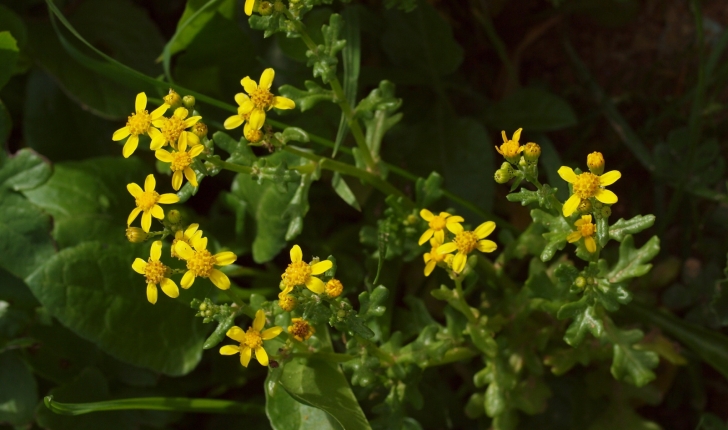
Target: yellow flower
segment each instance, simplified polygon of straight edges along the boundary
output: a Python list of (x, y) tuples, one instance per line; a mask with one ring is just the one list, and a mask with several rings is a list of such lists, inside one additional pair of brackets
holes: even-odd
[(159, 149), (155, 151), (155, 155), (158, 160), (166, 163), (170, 163), (170, 168), (173, 173), (172, 180), (172, 185), (175, 190), (179, 190), (183, 181), (183, 174), (194, 187), (198, 187), (197, 176), (190, 166), (194, 158), (201, 154), (205, 147), (199, 143), (192, 146), (187, 152), (187, 139), (180, 139), (177, 148), (176, 152), (171, 153), (163, 149)]
[(244, 123), (245, 121), (249, 121), (252, 111), (251, 109), (246, 110), (242, 107), (244, 106), (248, 107), (247, 103), (251, 100), (249, 97), (243, 93), (238, 93), (233, 97), (238, 105), (237, 111), (238, 113), (227, 118), (224, 122), (224, 128), (230, 130), (238, 127)]
[(263, 137), (263, 133), (261, 130), (253, 128), (250, 123), (245, 124), (243, 134), (246, 140), (251, 144), (260, 142)]
[(140, 228), (136, 227), (128, 227), (126, 230), (125, 235), (128, 241), (132, 243), (141, 243), (147, 240), (149, 235)]
[(152, 126), (153, 121), (161, 117), (169, 107), (166, 103), (156, 109), (150, 114), (146, 111), (147, 99), (146, 95), (143, 91), (136, 96), (135, 105), (135, 112), (129, 116), (126, 126), (115, 131), (112, 137), (112, 141), (119, 141), (129, 136), (122, 150), (123, 155), (126, 159), (136, 150), (139, 140), (139, 135), (146, 134), (153, 139), (161, 136), (160, 130)]
[(299, 341), (304, 341), (309, 339), (315, 333), (315, 329), (305, 320), (301, 318), (292, 318), (292, 325), (288, 327), (288, 333), (292, 336)]
[(621, 172), (614, 170), (599, 176), (589, 172), (585, 172), (578, 175), (569, 167), (563, 166), (558, 170), (558, 174), (567, 182), (573, 184), (573, 195), (563, 204), (563, 215), (568, 217), (576, 210), (582, 200), (594, 197), (600, 202), (608, 204), (615, 204), (618, 200), (616, 194), (602, 187), (614, 184), (621, 176)]
[(243, 366), (247, 368), (254, 350), (255, 357), (261, 365), (268, 366), (269, 362), (268, 356), (263, 346), (263, 341), (269, 340), (275, 338), (282, 332), (282, 328), (278, 326), (271, 327), (261, 332), (265, 325), (265, 315), (263, 310), (258, 310), (251, 327), (245, 333), (240, 327), (236, 326), (231, 327), (226, 333), (228, 337), (240, 343), (240, 346), (229, 345), (223, 346), (220, 350), (221, 355), (233, 355), (240, 352), (240, 361)]
[(279, 295), (279, 305), (283, 310), (287, 312), (291, 312), (296, 307), (297, 303), (296, 298), (288, 294)]
[(202, 230), (198, 230), (200, 224), (194, 223), (190, 224), (184, 232), (180, 230), (177, 231), (176, 230), (171, 249), (171, 256), (180, 259), (182, 258), (176, 253), (175, 249), (177, 242), (183, 242), (189, 245), (191, 244), (193, 239), (197, 240), (197, 239), (201, 238), (203, 233)]
[(173, 148), (177, 148), (177, 144), (184, 142), (185, 146), (194, 146), (200, 143), (199, 137), (195, 134), (187, 129), (192, 127), (203, 117), (199, 116), (193, 116), (188, 118), (189, 112), (185, 107), (178, 107), (170, 118), (164, 117), (157, 119), (152, 122), (154, 126), (159, 127), (161, 132), (152, 138), (150, 148), (156, 151), (169, 143)]
[(170, 271), (169, 267), (160, 262), (162, 243), (161, 241), (156, 241), (151, 244), (150, 257), (147, 262), (139, 258), (135, 259), (132, 265), (134, 271), (145, 276), (147, 284), (147, 298), (150, 303), (155, 304), (158, 296), (157, 283), (161, 286), (163, 292), (171, 298), (175, 298), (179, 296), (179, 290), (175, 282), (167, 277)]
[(604, 172), (605, 161), (603, 155), (599, 152), (595, 152), (587, 155), (587, 165), (592, 173), (596, 175), (600, 175)]
[(441, 255), (450, 253), (457, 251), (452, 263), (453, 272), (461, 273), (465, 267), (467, 255), (476, 249), (482, 252), (490, 253), (497, 249), (497, 245), (492, 241), (484, 239), (494, 231), (496, 224), (490, 220), (480, 225), (473, 231), (461, 231), (457, 233), (453, 241), (439, 246), (435, 251)]
[(143, 191), (140, 186), (135, 183), (131, 183), (127, 185), (127, 189), (131, 195), (135, 198), (136, 208), (132, 210), (127, 221), (128, 227), (136, 218), (143, 211), (141, 224), (144, 231), (148, 233), (151, 226), (151, 220), (152, 216), (158, 219), (164, 219), (164, 214), (163, 210), (159, 204), (171, 204), (179, 202), (179, 198), (176, 194), (168, 193), (161, 195), (155, 191), (156, 182), (153, 175), (149, 174), (146, 178)]
[(246, 14), (246, 15), (251, 16), (253, 11), (256, 0), (247, 0), (245, 1), (244, 10)]
[(340, 280), (333, 278), (327, 282), (325, 286), (325, 291), (327, 295), (332, 298), (338, 297), (343, 291), (343, 285)]
[(174, 245), (176, 253), (187, 262), (187, 271), (183, 276), (181, 283), (182, 288), (186, 289), (191, 287), (197, 277), (209, 278), (216, 287), (226, 291), (230, 286), (230, 281), (226, 274), (215, 268), (215, 266), (225, 266), (233, 263), (238, 258), (235, 254), (229, 251), (223, 252), (213, 255), (207, 250), (207, 239), (194, 234), (190, 239), (191, 246), (183, 241), (179, 241)]
[(578, 230), (571, 233), (567, 236), (568, 243), (575, 243), (583, 237), (586, 248), (590, 253), (594, 253), (596, 250), (596, 243), (593, 236), (596, 232), (596, 225), (592, 223), (592, 215), (584, 215), (574, 223)]
[(283, 282), (285, 286), (284, 293), (290, 292), (294, 286), (305, 285), (308, 289), (317, 294), (323, 293), (325, 289), (325, 285), (322, 280), (312, 275), (318, 275), (324, 273), (332, 267), (333, 263), (328, 260), (324, 260), (311, 265), (302, 261), (302, 250), (298, 245), (294, 245), (290, 251), (291, 262), (286, 269), (282, 277)]
[(522, 128), (520, 128), (514, 132), (512, 139), (508, 139), (505, 131), (503, 129), (502, 134), (503, 144), (499, 147), (497, 146), (495, 147), (498, 153), (504, 156), (507, 160), (513, 164), (515, 164), (519, 161), (520, 154), (524, 149), (519, 143), (521, 132), (522, 134)]
[[(270, 91), (275, 72), (272, 68), (268, 68), (263, 71), (261, 76), (259, 85), (249, 77), (247, 76), (241, 80), (241, 84), (248, 94), (239, 93), (234, 97), (240, 106), (238, 110), (238, 120), (229, 121), (234, 117), (226, 119), (226, 126), (233, 126), (234, 121), (241, 121), (236, 126), (242, 124), (243, 115), (250, 113), (248, 122), (253, 129), (257, 130), (261, 129), (264, 124), (266, 116), (265, 112), (274, 107), (278, 109), (291, 109), (295, 108), (295, 102), (285, 97), (278, 96), (274, 96)], [(248, 8), (248, 4), (246, 2), (246, 12)]]
[(421, 245), (428, 241), (433, 235), (441, 244), (445, 240), (444, 229), (446, 228), (453, 233), (456, 234), (464, 228), (459, 224), (465, 221), (461, 216), (453, 216), (446, 212), (441, 212), (436, 217), (433, 213), (426, 209), (422, 209), (420, 212), (420, 216), (429, 223), (429, 229), (424, 232), (421, 236), (418, 243)]
[(438, 241), (437, 238), (433, 238), (430, 240), (431, 250), (429, 253), (425, 253), (423, 257), (424, 257), (425, 267), (424, 272), (425, 276), (429, 276), (432, 272), (438, 263), (444, 261), (452, 255), (448, 254), (442, 254), (438, 253), (438, 247), (442, 245), (442, 242)]

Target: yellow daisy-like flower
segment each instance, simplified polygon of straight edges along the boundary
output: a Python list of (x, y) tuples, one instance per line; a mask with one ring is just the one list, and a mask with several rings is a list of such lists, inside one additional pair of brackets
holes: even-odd
[(146, 292), (148, 301), (153, 304), (157, 303), (158, 293), (157, 284), (161, 286), (163, 292), (171, 298), (175, 298), (179, 296), (179, 290), (175, 282), (167, 277), (170, 272), (170, 268), (160, 262), (162, 243), (161, 241), (156, 241), (151, 244), (150, 257), (147, 262), (137, 257), (132, 264), (133, 270), (145, 276), (147, 284), (147, 290)]
[(505, 131), (503, 129), (502, 134), (503, 143), (500, 147), (496, 146), (495, 148), (499, 154), (503, 155), (508, 161), (514, 164), (517, 163), (521, 153), (524, 149), (519, 142), (522, 131), (522, 128), (517, 129), (514, 133), (511, 140), (508, 139)]
[(230, 286), (230, 280), (223, 272), (215, 268), (232, 264), (238, 257), (230, 251), (226, 251), (213, 255), (207, 250), (208, 239), (195, 234), (190, 237), (190, 245), (183, 241), (179, 241), (174, 245), (176, 253), (187, 262), (187, 271), (183, 276), (181, 283), (182, 288), (189, 289), (192, 285), (197, 277), (209, 278), (216, 287), (226, 291)]
[(177, 151), (171, 153), (163, 149), (159, 149), (155, 151), (155, 155), (158, 160), (166, 163), (170, 163), (170, 168), (173, 173), (172, 180), (172, 185), (175, 190), (179, 190), (183, 181), (183, 174), (194, 187), (198, 187), (197, 176), (190, 166), (194, 158), (201, 154), (205, 147), (200, 143), (193, 145), (187, 152), (187, 145), (188, 139), (180, 139), (177, 147)]
[(240, 352), (240, 361), (243, 366), (247, 368), (254, 350), (255, 357), (261, 365), (268, 366), (269, 362), (268, 356), (263, 346), (263, 342), (277, 337), (282, 331), (282, 327), (276, 326), (263, 330), (265, 323), (265, 315), (263, 310), (258, 310), (252, 325), (247, 331), (243, 331), (239, 326), (233, 326), (227, 331), (226, 335), (241, 344), (239, 346), (229, 345), (223, 346), (220, 350), (221, 355), (233, 355)]
[[(238, 105), (237, 111), (238, 113), (227, 118), (224, 122), (224, 128), (229, 130), (234, 129), (242, 125), (245, 121), (249, 121), (252, 111), (253, 110), (247, 110), (247, 104), (250, 100), (250, 97), (249, 97), (243, 93), (238, 93), (233, 97)], [(245, 104), (246, 109), (242, 108)]]
[(465, 267), (467, 255), (476, 249), (482, 252), (490, 253), (497, 249), (497, 245), (492, 240), (483, 240), (494, 231), (496, 224), (490, 220), (480, 225), (473, 231), (466, 231), (462, 230), (456, 234), (453, 241), (439, 246), (436, 251), (439, 255), (448, 254), (457, 251), (453, 259), (452, 264), (453, 271), (457, 273), (462, 272)]
[(309, 339), (315, 333), (315, 329), (305, 320), (301, 318), (292, 318), (292, 325), (288, 327), (288, 333), (293, 336), (296, 340), (300, 341), (304, 341)]
[[(237, 94), (235, 97), (239, 105), (238, 112), (238, 117), (240, 121), (236, 126), (241, 125), (244, 115), (250, 114), (248, 122), (253, 129), (257, 130), (261, 129), (265, 121), (267, 111), (274, 107), (278, 109), (291, 109), (295, 108), (295, 102), (285, 97), (275, 96), (270, 92), (275, 73), (272, 68), (268, 68), (263, 71), (260, 79), (259, 84), (247, 76), (241, 80), (241, 84), (248, 95), (241, 93)], [(228, 122), (233, 117), (226, 119), (226, 127), (234, 125), (236, 120)], [(248, 6), (246, 2), (246, 11)]]
[(596, 225), (592, 223), (592, 215), (584, 215), (574, 223), (577, 228), (578, 229), (567, 236), (568, 243), (575, 243), (583, 237), (586, 248), (590, 253), (594, 253), (596, 250), (596, 242), (593, 236), (596, 232)]
[(331, 298), (335, 298), (341, 295), (343, 291), (343, 285), (341, 281), (337, 279), (331, 278), (325, 285), (325, 291), (327, 296)]
[(429, 223), (429, 228), (421, 236), (418, 243), (421, 245), (428, 241), (433, 235), (440, 243), (444, 242), (445, 235), (444, 230), (446, 228), (450, 231), (455, 234), (462, 230), (460, 223), (464, 222), (464, 219), (460, 216), (453, 216), (446, 212), (441, 212), (436, 217), (433, 213), (426, 209), (422, 209), (420, 212), (420, 216)]
[(127, 189), (131, 195), (135, 198), (136, 208), (132, 210), (127, 221), (128, 227), (135, 219), (143, 211), (141, 224), (144, 231), (148, 233), (150, 229), (152, 216), (158, 219), (164, 219), (164, 212), (159, 204), (171, 204), (179, 202), (179, 198), (176, 194), (168, 193), (161, 195), (155, 191), (156, 181), (153, 175), (149, 174), (145, 179), (144, 190), (134, 182), (127, 185)]
[(569, 167), (563, 166), (558, 170), (558, 174), (567, 182), (573, 184), (573, 195), (563, 204), (563, 215), (568, 217), (577, 209), (581, 201), (589, 198), (594, 197), (599, 201), (606, 204), (615, 204), (618, 200), (616, 194), (603, 188), (614, 183), (621, 177), (621, 173), (615, 170), (607, 172), (600, 176), (598, 176), (590, 172), (585, 172), (578, 175)]
[(330, 260), (324, 260), (311, 265), (302, 261), (302, 250), (298, 245), (294, 245), (290, 251), (291, 262), (286, 269), (282, 277), (285, 288), (283, 293), (287, 294), (296, 286), (301, 285), (305, 285), (308, 289), (317, 294), (323, 293), (325, 289), (324, 281), (312, 275), (319, 275), (327, 271), (334, 265)]
[(146, 111), (147, 99), (146, 95), (143, 91), (136, 96), (135, 105), (135, 112), (129, 116), (126, 126), (115, 131), (112, 137), (112, 141), (119, 141), (129, 136), (122, 150), (123, 156), (127, 159), (138, 148), (139, 135), (146, 134), (153, 139), (161, 136), (161, 132), (156, 128), (152, 126), (152, 122), (163, 116), (163, 115), (169, 107), (166, 103), (156, 109), (150, 114)]
[(199, 228), (199, 224), (193, 223), (188, 226), (184, 231), (179, 230), (175, 232), (175, 237), (174, 237), (171, 249), (171, 256), (180, 259), (182, 258), (176, 253), (175, 249), (177, 242), (183, 242), (191, 245), (193, 239), (197, 240), (202, 237), (203, 232)]
[(160, 133), (152, 138), (150, 148), (156, 151), (169, 143), (173, 148), (177, 148), (178, 143), (184, 142), (185, 146), (193, 147), (200, 143), (199, 137), (194, 133), (186, 130), (195, 125), (202, 117), (198, 116), (188, 117), (189, 111), (183, 107), (178, 107), (170, 118), (162, 117), (153, 121), (152, 124), (160, 129)]
[(429, 276), (437, 265), (437, 263), (445, 261), (449, 257), (453, 256), (450, 254), (442, 254), (438, 253), (438, 249), (442, 244), (442, 242), (438, 241), (437, 238), (430, 239), (431, 251), (423, 255), (425, 264), (424, 272), (425, 276)]

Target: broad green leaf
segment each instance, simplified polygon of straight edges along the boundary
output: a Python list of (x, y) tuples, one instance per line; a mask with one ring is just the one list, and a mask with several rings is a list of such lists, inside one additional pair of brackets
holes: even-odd
[(266, 414), (269, 418), (271, 427), (275, 430), (333, 430), (342, 428), (336, 420), (324, 410), (299, 402), (289, 395), (283, 387), (277, 385), (274, 376), (277, 373), (269, 372), (265, 382), (266, 406)]
[[(25, 354), (25, 359), (35, 373), (43, 378), (58, 384), (70, 383), (85, 367), (99, 365), (102, 355), (96, 346), (90, 342), (81, 338), (57, 322), (48, 325), (36, 324), (30, 327), (29, 334), (37, 343), (36, 347), (29, 353)], [(62, 366), (57, 365), (63, 362)]]
[(383, 315), (387, 308), (383, 304), (389, 295), (389, 291), (386, 287), (379, 285), (370, 292), (363, 292), (358, 295), (360, 305), (359, 314), (362, 318), (378, 317)]
[(16, 426), (27, 424), (33, 419), (33, 412), (38, 400), (36, 381), (30, 369), (14, 351), (8, 351), (0, 354), (0, 422), (6, 422)]
[(9, 191), (0, 191), (0, 266), (16, 276), (22, 278), (30, 274), (54, 254), (55, 248), (50, 235), (51, 223), (51, 218), (38, 207), (34, 205), (20, 195)]
[(354, 208), (358, 211), (361, 211), (361, 207), (354, 194), (349, 187), (345, 181), (337, 171), (332, 177), (332, 186), (337, 195), (338, 195), (348, 204)]
[(292, 99), (295, 103), (297, 108), (304, 112), (312, 108), (321, 101), (334, 101), (334, 95), (332, 91), (324, 89), (314, 81), (306, 80), (304, 83), (306, 90), (301, 90), (290, 85), (284, 85), (279, 88), (279, 93), (283, 96)]
[(526, 132), (551, 131), (567, 128), (576, 124), (577, 120), (574, 112), (566, 100), (550, 92), (536, 88), (524, 88), (514, 92), (501, 101), (493, 105), (486, 113), (489, 125), (497, 129), (505, 129), (509, 134), (519, 128), (523, 128)]
[(111, 245), (91, 241), (64, 249), (49, 259), (25, 279), (36, 297), (60, 322), (83, 337), (92, 341), (107, 353), (135, 365), (148, 368), (171, 375), (182, 375), (192, 370), (200, 360), (203, 340), (206, 336), (206, 328), (196, 319), (192, 317), (188, 304), (193, 297), (206, 294), (210, 288), (202, 279), (190, 290), (180, 290), (180, 299), (171, 299), (160, 292), (157, 304), (152, 306), (146, 299), (146, 287), (144, 279), (130, 268), (135, 257), (144, 257), (143, 248), (126, 243)]
[(187, 47), (210, 21), (218, 11), (228, 19), (232, 19), (234, 7), (234, 2), (230, 0), (187, 0), (184, 11), (177, 25), (175, 33), (166, 45), (164, 49), (163, 57), (168, 61), (167, 57), (175, 54), (187, 48)]
[[(595, 338), (599, 339), (602, 335), (604, 331), (603, 321), (596, 315), (595, 306), (585, 306), (580, 313), (575, 316), (574, 320), (568, 328), (564, 336), (564, 340), (571, 346), (576, 347), (582, 342), (587, 332), (590, 332)], [(560, 309), (559, 318), (563, 317)]]
[(293, 399), (301, 403), (321, 409), (331, 415), (346, 430), (371, 429), (369, 424), (354, 395), (343, 373), (336, 364), (317, 359), (294, 358), (293, 360), (285, 364), (281, 372), (279, 383)]
[(16, 191), (26, 191), (37, 187), (46, 182), (51, 175), (52, 169), (49, 163), (35, 152), (28, 149), (22, 149), (12, 156), (0, 158), (0, 189), (8, 189)]
[(632, 235), (653, 226), (656, 217), (652, 215), (641, 216), (643, 215), (638, 215), (633, 218), (626, 220), (621, 218), (615, 223), (609, 227), (609, 238), (617, 241), (622, 242), (627, 235)]
[(551, 301), (559, 300), (563, 297), (563, 293), (569, 290), (553, 283), (546, 272), (546, 266), (540, 259), (532, 258), (529, 264), (529, 276), (524, 286), (529, 289), (532, 297), (542, 298)]
[(0, 31), (0, 88), (4, 87), (14, 72), (19, 55), (19, 51), (16, 40), (9, 31)]
[(659, 356), (654, 352), (635, 349), (633, 345), (643, 339), (643, 333), (639, 330), (622, 330), (615, 328), (610, 330), (610, 339), (614, 344), (613, 348), (614, 354), (611, 368), (611, 372), (614, 377), (640, 387), (650, 382), (655, 379), (655, 375), (650, 369), (655, 368), (659, 362)]
[(634, 249), (634, 241), (632, 235), (626, 235), (623, 239), (619, 249), (619, 260), (607, 275), (607, 280), (611, 283), (618, 283), (636, 277), (642, 276), (648, 272), (652, 266), (651, 264), (645, 264), (658, 254), (660, 249), (659, 245), (660, 241), (658, 237), (654, 236), (639, 249)]

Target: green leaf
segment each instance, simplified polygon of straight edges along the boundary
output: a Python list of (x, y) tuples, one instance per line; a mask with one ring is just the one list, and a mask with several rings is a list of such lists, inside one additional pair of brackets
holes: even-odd
[(226, 400), (198, 398), (152, 397), (132, 398), (86, 403), (63, 403), (54, 400), (52, 395), (44, 397), (44, 403), (47, 408), (59, 415), (74, 416), (82, 415), (94, 412), (130, 410), (148, 410), (202, 413), (237, 414), (251, 414), (262, 413), (262, 408), (257, 404), (249, 403), (249, 404)]
[(416, 197), (416, 203), (418, 207), (425, 208), (429, 207), (434, 203), (441, 198), (443, 193), (442, 188), (443, 179), (441, 175), (436, 172), (431, 172), (427, 179), (419, 178), (417, 179), (415, 187)]
[[(602, 320), (596, 315), (595, 306), (583, 306), (581, 312), (577, 314), (569, 327), (568, 327), (564, 336), (564, 340), (570, 345), (574, 347), (578, 346), (583, 340), (587, 332), (590, 332), (595, 338), (599, 339), (602, 335), (604, 331), (604, 326)], [(562, 312), (560, 309), (559, 313), (559, 318), (562, 318)], [(563, 306), (561, 309), (566, 309)], [(565, 311), (563, 315), (567, 314)]]
[(48, 180), (51, 175), (52, 170), (50, 164), (34, 151), (27, 149), (22, 149), (10, 157), (0, 157), (0, 190), (5, 189), (10, 189), (16, 191), (25, 191), (33, 189), (41, 185)]
[(399, 122), (404, 115), (400, 113), (395, 113), (402, 104), (402, 99), (395, 97), (395, 85), (391, 82), (386, 80), (382, 80), (377, 87), (370, 92), (368, 96), (361, 100), (357, 106), (355, 112), (356, 116), (363, 119), (366, 130), (365, 140), (372, 153), (376, 155), (379, 154), (382, 141), (386, 132)]
[[(0, 145), (4, 146), (11, 132), (12, 128), (12, 120), (8, 111), (4, 103), (0, 99)], [(0, 155), (0, 159), (4, 158), (4, 155)], [(4, 151), (0, 151), (1, 154)]]
[(266, 406), (266, 413), (270, 421), (271, 427), (275, 430), (330, 430), (341, 429), (340, 425), (333, 417), (323, 410), (300, 402), (291, 397), (283, 387), (277, 385), (275, 378), (276, 372), (269, 372), (265, 382)]
[(531, 211), (531, 216), (535, 223), (540, 223), (549, 230), (549, 233), (544, 233), (543, 236), (547, 242), (540, 256), (541, 260), (545, 262), (553, 258), (556, 251), (564, 248), (566, 244), (566, 238), (572, 230), (566, 220), (560, 215), (552, 215), (539, 209), (535, 209)]
[(0, 90), (7, 83), (14, 72), (19, 55), (19, 51), (16, 40), (9, 31), (0, 31)]
[(336, 364), (317, 359), (294, 358), (293, 360), (285, 364), (281, 372), (279, 383), (293, 399), (301, 403), (321, 409), (331, 415), (346, 430), (371, 429), (371, 428), (350, 387), (343, 373)]
[(514, 130), (522, 128), (528, 132), (551, 131), (567, 128), (576, 124), (577, 120), (574, 112), (566, 100), (547, 91), (536, 88), (524, 88), (514, 92), (487, 110), (486, 115), (489, 125), (497, 129)]
[(382, 316), (386, 310), (386, 307), (381, 303), (384, 303), (389, 295), (389, 291), (386, 287), (379, 285), (370, 292), (363, 292), (359, 294), (359, 304), (360, 302), (359, 316), (366, 319), (369, 318)]
[[(156, 305), (150, 304), (146, 299), (144, 278), (131, 270), (131, 264), (137, 256), (143, 256), (141, 247), (128, 244), (109, 245), (101, 242), (86, 242), (60, 251), (25, 279), (36, 297), (59, 321), (83, 337), (93, 341), (104, 351), (124, 361), (171, 375), (183, 375), (192, 370), (201, 358), (202, 344), (207, 332), (199, 320), (192, 318), (188, 304), (193, 297), (206, 294), (211, 288), (201, 283), (192, 290), (181, 290), (179, 299), (171, 299), (161, 294)], [(163, 337), (165, 346), (159, 345)]]
[(638, 215), (628, 221), (621, 218), (609, 228), (609, 238), (621, 242), (624, 240), (625, 236), (635, 234), (653, 226), (655, 219), (655, 215), (645, 215), (647, 216)]
[(38, 400), (38, 393), (35, 378), (28, 367), (14, 351), (8, 351), (0, 354), (0, 422), (6, 422), (16, 426), (27, 424), (33, 419), (33, 412)]
[(487, 356), (492, 358), (496, 356), (498, 349), (498, 345), (493, 337), (493, 333), (489, 331), (481, 325), (476, 325), (469, 323), (467, 325), (467, 333), (469, 334), (474, 345)]
[(292, 99), (300, 110), (304, 112), (312, 108), (321, 101), (334, 101), (334, 95), (332, 91), (324, 89), (314, 81), (306, 80), (304, 83), (306, 90), (301, 90), (289, 85), (284, 85), (279, 88), (279, 93), (283, 96)]
[(554, 284), (551, 280), (546, 272), (546, 266), (540, 259), (532, 258), (529, 264), (529, 276), (524, 286), (529, 289), (532, 297), (541, 298), (551, 301), (555, 301), (561, 299), (565, 291), (569, 290)]
[(11, 9), (4, 5), (0, 5), (0, 31), (9, 31), (16, 41), (18, 46), (21, 50), (25, 47), (27, 40), (27, 31), (24, 23), (20, 16)]
[(619, 260), (606, 276), (609, 283), (618, 283), (636, 277), (644, 276), (651, 268), (652, 264), (645, 264), (657, 255), (660, 249), (659, 245), (660, 241), (658, 237), (654, 236), (639, 249), (634, 249), (634, 241), (632, 235), (626, 235), (623, 239), (619, 249)]
[[(346, 44), (342, 52), (342, 57), (344, 69), (343, 80), (343, 85), (344, 95), (353, 110), (356, 102), (361, 59), (361, 47), (359, 17), (359, 9), (356, 7), (347, 7), (342, 14), (345, 23), (344, 28), (344, 40), (346, 40)], [(336, 156), (337, 151), (349, 131), (348, 120), (344, 112), (342, 111), (333, 151), (332, 157)]]
[(526, 206), (532, 203), (535, 203), (539, 201), (539, 191), (534, 191), (528, 190), (522, 187), (519, 192), (511, 193), (506, 196), (507, 200), (511, 202), (520, 202), (522, 206)]
[[(609, 234), (609, 225), (608, 220), (600, 216), (600, 217), (596, 219), (596, 241), (599, 246), (603, 248), (608, 242), (610, 237)], [(587, 256), (586, 260), (589, 260), (591, 257), (587, 255), (591, 253), (585, 250), (587, 254), (584, 256)]]
[(614, 377), (639, 387), (643, 386), (655, 379), (655, 375), (650, 369), (656, 367), (659, 362), (659, 356), (653, 351), (636, 350), (633, 345), (643, 339), (643, 333), (639, 330), (622, 330), (615, 328), (610, 330), (610, 340), (614, 343), (613, 347), (614, 355), (610, 371)]
[(465, 315), (471, 314), (470, 308), (466, 306), (458, 299), (455, 291), (448, 288), (444, 285), (441, 285), (439, 289), (435, 290), (436, 289), (431, 290), (430, 294), (435, 298), (439, 300), (447, 301), (449, 305), (456, 309)]
[(321, 78), (324, 83), (328, 83), (336, 77), (337, 64), (338, 64), (337, 54), (345, 47), (347, 41), (343, 39), (338, 39), (343, 23), (340, 15), (336, 14), (332, 14), (329, 18), (329, 24), (321, 26), (321, 31), (324, 41), (324, 45), (318, 45), (316, 51), (309, 50), (305, 53), (308, 58), (307, 66), (313, 67), (313, 76)]
[(0, 190), (0, 265), (15, 276), (23, 278), (45, 262), (56, 251), (50, 235), (51, 218), (39, 208), (21, 196), (12, 192)]
[(552, 391), (542, 378), (533, 375), (521, 381), (520, 381), (512, 393), (512, 399), (514, 406), (527, 414), (532, 415), (543, 413), (546, 409), (547, 405), (547, 401), (552, 395)]
[(337, 194), (348, 204), (354, 208), (358, 211), (361, 211), (361, 207), (354, 194), (339, 173), (335, 172), (332, 178), (332, 186)]

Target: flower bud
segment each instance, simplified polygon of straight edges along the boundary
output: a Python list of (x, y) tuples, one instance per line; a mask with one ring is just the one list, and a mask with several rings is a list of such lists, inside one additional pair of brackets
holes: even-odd
[(325, 286), (325, 292), (329, 297), (334, 298), (338, 297), (342, 293), (343, 289), (343, 284), (338, 280), (333, 278), (327, 282)]
[(163, 99), (166, 104), (170, 106), (170, 109), (174, 110), (175, 109), (181, 106), (182, 102), (181, 98), (177, 92), (170, 88), (168, 95), (164, 96)]
[(281, 1), (275, 1), (273, 5), (273, 8), (276, 13), (283, 13), (286, 9), (286, 8), (285, 4)]
[(187, 95), (183, 97), (182, 102), (187, 109), (192, 109), (195, 105), (196, 100), (194, 96), (188, 95)]
[(177, 210), (170, 210), (169, 212), (168, 210), (166, 217), (167, 221), (168, 221), (173, 224), (178, 224), (181, 220), (181, 215), (179, 211)]
[(148, 235), (143, 229), (136, 227), (128, 227), (125, 234), (128, 241), (132, 243), (141, 243), (148, 239)]
[(539, 145), (535, 143), (531, 142), (525, 145), (523, 149), (523, 155), (526, 161), (531, 162), (531, 163), (536, 162), (539, 158), (541, 154), (541, 149)]
[(192, 128), (192, 132), (197, 136), (201, 138), (207, 135), (208, 129), (207, 125), (202, 122), (197, 122)]
[(495, 172), (494, 178), (496, 182), (500, 184), (504, 184), (508, 182), (512, 177), (512, 170), (508, 171), (504, 169), (500, 169)]
[(578, 276), (574, 282), (574, 285), (579, 288), (584, 288), (586, 285), (586, 280), (583, 276)]
[(510, 162), (505, 161), (507, 162), (503, 162), (500, 168), (503, 169), (513, 169), (513, 168)]
[(601, 209), (601, 214), (603, 218), (607, 218), (611, 215), (612, 211), (611, 212), (611, 207), (607, 205), (604, 205)]
[(273, 12), (273, 6), (270, 2), (266, 1), (262, 1), (264, 2), (261, 2), (258, 8), (258, 12), (263, 16), (267, 16), (272, 14)]
[(580, 203), (577, 208), (578, 212), (583, 215), (590, 214), (592, 211), (592, 205), (589, 199), (582, 199)]
[(599, 152), (593, 152), (587, 156), (587, 164), (592, 174), (599, 175), (603, 174), (605, 162), (603, 155)]
[(315, 333), (315, 329), (309, 324), (309, 322), (302, 318), (292, 318), (292, 325), (288, 327), (288, 333), (292, 336), (299, 341), (304, 341), (309, 339)]
[(244, 136), (246, 140), (250, 143), (257, 143), (262, 140), (263, 134), (261, 130), (256, 130), (251, 128), (244, 131)]
[(279, 298), (279, 305), (284, 311), (289, 312), (290, 312), (296, 308), (297, 302), (296, 298), (290, 295), (286, 294)]

